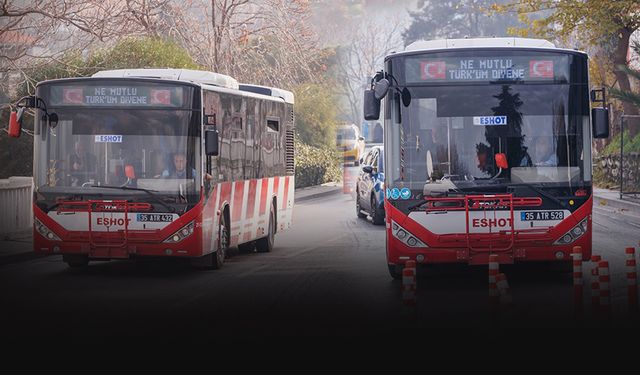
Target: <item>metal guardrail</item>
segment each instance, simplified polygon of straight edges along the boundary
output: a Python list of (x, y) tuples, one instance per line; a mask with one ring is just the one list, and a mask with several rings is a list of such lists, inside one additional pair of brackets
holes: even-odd
[(33, 212), (32, 208), (33, 190), (33, 177), (11, 177), (8, 179), (0, 179), (0, 235), (5, 237), (29, 230), (33, 227)]

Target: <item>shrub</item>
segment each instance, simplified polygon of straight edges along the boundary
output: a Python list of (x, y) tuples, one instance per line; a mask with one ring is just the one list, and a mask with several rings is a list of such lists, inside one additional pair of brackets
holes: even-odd
[(295, 175), (296, 179), (295, 186), (297, 188), (319, 185), (323, 183), (334, 181), (340, 181), (342, 175), (340, 167), (341, 159), (340, 153), (336, 150), (327, 146), (321, 147), (315, 147), (305, 144), (296, 138), (296, 152), (295, 156), (296, 160)]

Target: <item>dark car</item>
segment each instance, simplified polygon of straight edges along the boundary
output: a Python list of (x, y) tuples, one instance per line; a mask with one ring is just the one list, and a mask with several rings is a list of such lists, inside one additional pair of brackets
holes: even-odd
[(368, 215), (371, 216), (373, 223), (377, 225), (383, 224), (385, 216), (384, 205), (384, 179), (383, 158), (384, 160), (383, 146), (375, 146), (368, 151), (361, 160), (361, 167), (359, 175), (356, 182), (356, 210), (358, 218), (364, 218)]

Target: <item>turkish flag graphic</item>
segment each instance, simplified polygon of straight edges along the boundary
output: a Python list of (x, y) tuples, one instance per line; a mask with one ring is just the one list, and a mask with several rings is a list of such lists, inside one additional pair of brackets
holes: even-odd
[(83, 89), (81, 88), (63, 88), (63, 103), (66, 104), (84, 104), (83, 98), (84, 100)]
[(554, 74), (553, 61), (549, 60), (530, 60), (530, 69), (529, 73), (530, 77), (535, 78), (553, 78)]
[(445, 70), (446, 72), (446, 66), (444, 61), (422, 61), (420, 66), (421, 68), (421, 77), (423, 80), (434, 79), (445, 79), (446, 77)]
[(170, 97), (171, 99), (170, 90), (163, 89), (159, 90), (155, 89), (151, 89), (150, 92), (150, 104), (166, 105), (170, 105), (171, 104)]

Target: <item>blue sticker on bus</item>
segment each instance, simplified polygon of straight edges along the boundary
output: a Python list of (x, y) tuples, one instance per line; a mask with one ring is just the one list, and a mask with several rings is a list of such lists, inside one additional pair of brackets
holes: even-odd
[(122, 138), (124, 137), (121, 135), (95, 135), (95, 143), (122, 143)]
[(487, 126), (506, 125), (507, 123), (507, 116), (475, 116), (477, 117), (473, 117), (473, 124), (476, 125), (483, 126)]
[(388, 188), (386, 190), (386, 195), (387, 199), (390, 199), (391, 197), (391, 190), (392, 189)]
[(411, 196), (411, 191), (410, 189), (405, 187), (400, 192), (400, 197), (405, 200), (410, 198)]
[(391, 192), (391, 198), (395, 200), (397, 200), (400, 196), (400, 190), (397, 188), (393, 188)]

